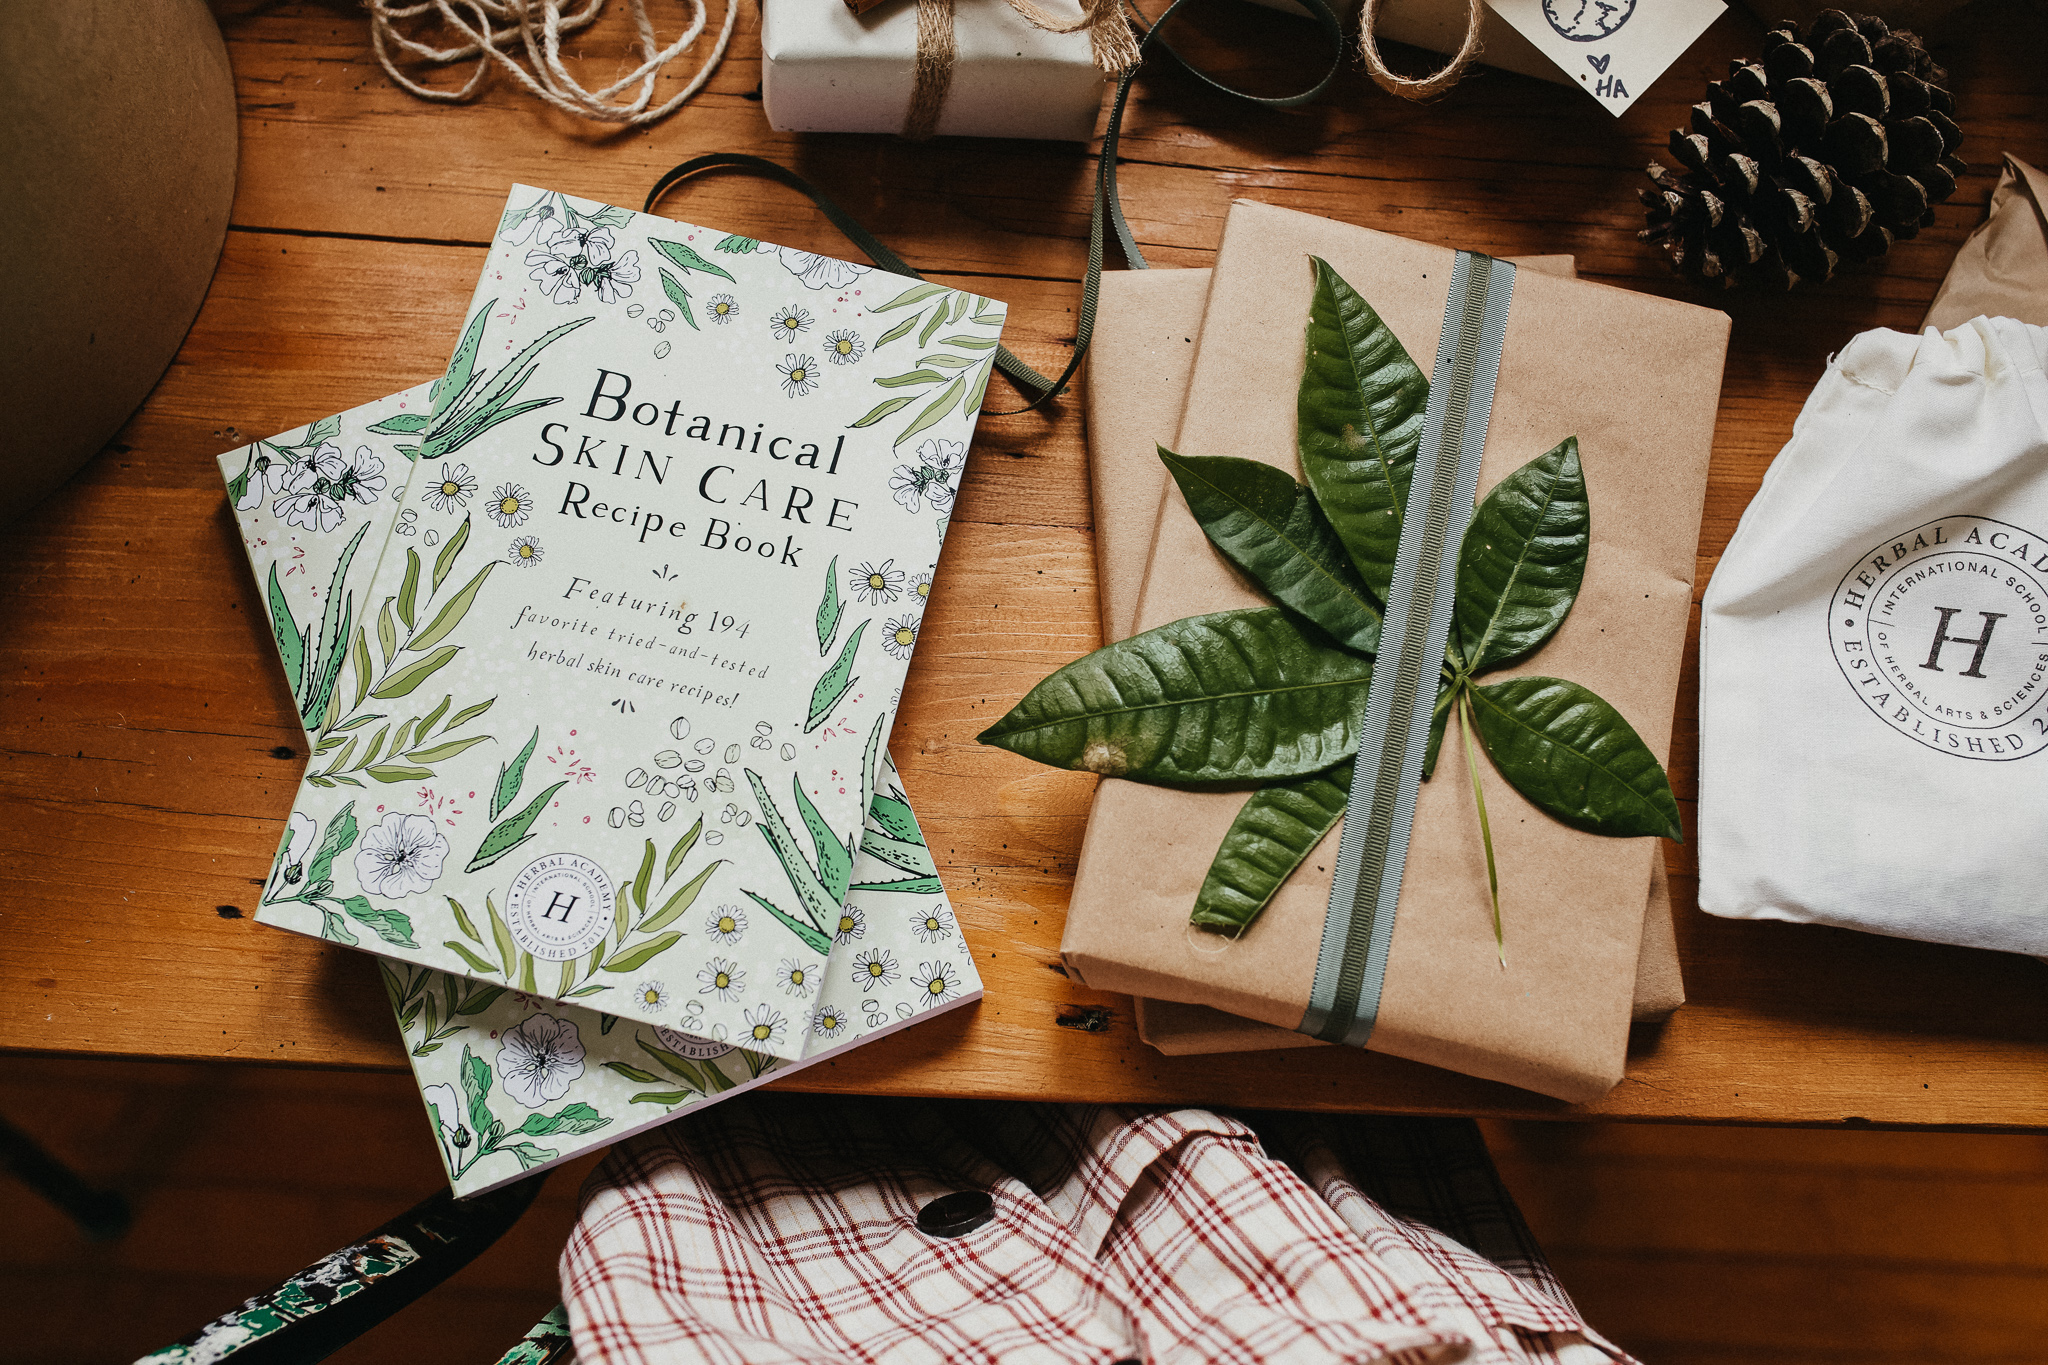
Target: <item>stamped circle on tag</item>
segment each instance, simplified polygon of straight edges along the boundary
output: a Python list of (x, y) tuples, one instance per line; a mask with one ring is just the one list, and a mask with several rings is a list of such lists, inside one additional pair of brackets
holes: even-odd
[(1830, 600), (1829, 637), (1836, 663), (1864, 705), (1895, 731), (1919, 744), (1956, 757), (1987, 761), (2013, 760), (2048, 749), (2048, 539), (1989, 517), (1955, 516), (1917, 526), (1870, 550), (1847, 572)]
[(701, 1038), (666, 1027), (656, 1027), (655, 1032), (662, 1045), (675, 1054), (689, 1060), (702, 1061), (716, 1059), (734, 1050), (731, 1044)]
[(580, 957), (601, 942), (611, 927), (615, 910), (615, 891), (607, 875), (595, 862), (575, 854), (560, 853), (542, 857), (527, 865), (513, 880), (507, 897), (505, 920), (516, 943), (539, 961), (560, 962)]

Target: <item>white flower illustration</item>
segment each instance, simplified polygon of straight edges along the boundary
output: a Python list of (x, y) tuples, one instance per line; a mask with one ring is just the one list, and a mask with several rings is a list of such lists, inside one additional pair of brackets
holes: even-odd
[(771, 319), (771, 333), (785, 341), (794, 341), (798, 335), (812, 327), (812, 318), (808, 311), (794, 304), (776, 310)]
[(946, 962), (923, 962), (920, 967), (916, 981), (921, 999), (920, 1008), (926, 1008), (953, 998), (959, 991), (959, 978), (951, 964)]
[(905, 573), (894, 568), (892, 558), (879, 567), (864, 562), (849, 572), (848, 587), (858, 600), (867, 605), (879, 605), (893, 602), (903, 589)]
[(782, 246), (778, 251), (781, 264), (809, 289), (843, 289), (868, 272), (870, 268), (833, 258)]
[(825, 1038), (837, 1038), (845, 1029), (848, 1021), (844, 1009), (831, 1005), (821, 1005), (813, 1015), (811, 1027), (814, 1035)]
[(308, 814), (296, 811), (291, 814), (286, 837), (280, 849), (271, 887), (295, 885), (303, 879), (305, 865), (315, 852), (319, 824)]
[(711, 994), (726, 1002), (734, 1000), (743, 992), (746, 974), (736, 963), (722, 958), (713, 957), (699, 972), (700, 994)]
[(707, 919), (705, 929), (707, 935), (721, 944), (730, 945), (738, 943), (744, 935), (748, 927), (748, 918), (741, 906), (721, 905), (715, 909)]
[(560, 1099), (583, 1073), (585, 1052), (576, 1022), (538, 1012), (502, 1035), (498, 1059), (499, 1074), (505, 1091), (522, 1106), (533, 1110)]
[(514, 244), (524, 244), (538, 236), (543, 240), (554, 233), (558, 215), (554, 205), (545, 197), (526, 213), (525, 217), (505, 234), (505, 239)]
[(308, 489), (303, 491), (291, 493), (278, 500), (273, 509), (288, 524), (323, 533), (331, 530), (344, 520), (344, 512), (339, 503), (322, 491)]
[(707, 301), (705, 311), (713, 322), (722, 325), (729, 323), (740, 311), (735, 299), (729, 294), (712, 295)]
[(916, 642), (919, 626), (917, 618), (912, 613), (906, 613), (901, 617), (886, 623), (882, 641), (885, 651), (898, 660), (906, 660), (910, 657)]
[(514, 483), (508, 482), (494, 489), (491, 503), (487, 505), (487, 513), (501, 527), (509, 529), (522, 525), (530, 515), (532, 504), (530, 496), (524, 488)]
[(877, 947), (863, 952), (856, 957), (852, 969), (852, 979), (866, 992), (877, 986), (886, 986), (892, 984), (900, 974), (897, 960), (885, 948)]
[(529, 535), (520, 537), (511, 542), (507, 555), (509, 561), (519, 567), (530, 567), (539, 563), (543, 557), (543, 549), (537, 537)]
[(642, 982), (634, 988), (631, 998), (643, 1013), (654, 1014), (670, 1003), (672, 996), (662, 982), (649, 980)]
[(866, 345), (854, 331), (842, 329), (827, 334), (824, 340), (824, 347), (827, 361), (836, 365), (852, 364), (860, 360)]
[(466, 1122), (466, 1112), (454, 1087), (445, 1083), (424, 1086), (422, 1092), (446, 1160), (451, 1171), (460, 1162), (459, 1150), (469, 1145), (470, 1138)]
[(390, 811), (375, 828), (366, 832), (354, 857), (354, 870), (360, 887), (366, 893), (395, 899), (428, 890), (441, 873), (450, 845), (429, 816)]
[(785, 994), (801, 998), (808, 998), (816, 984), (816, 971), (796, 959), (782, 959), (778, 965), (776, 979)]
[(929, 600), (934, 582), (934, 578), (932, 572), (924, 572), (911, 577), (909, 584), (909, 591), (920, 600)]
[(911, 913), (910, 926), (919, 939), (928, 944), (950, 937), (954, 928), (954, 917), (944, 906), (936, 905)]
[(864, 936), (865, 926), (865, 915), (863, 910), (850, 904), (843, 906), (836, 928), (835, 942), (843, 944), (858, 940)]
[(366, 505), (373, 503), (386, 484), (383, 474), (383, 461), (368, 445), (360, 446), (335, 481), (333, 491), (337, 499), (346, 497)]
[(966, 460), (966, 446), (964, 442), (930, 438), (921, 443), (916, 451), (921, 461), (941, 473), (949, 476), (963, 468)]
[(812, 356), (790, 353), (776, 369), (784, 376), (782, 386), (787, 396), (796, 397), (807, 395), (818, 386), (816, 362)]
[(641, 278), (637, 250), (616, 255), (617, 235), (611, 227), (572, 227), (564, 223), (542, 239), (542, 249), (528, 252), (524, 263), (533, 268), (529, 275), (558, 306), (577, 303), (584, 287), (594, 288), (602, 302), (613, 303), (632, 294), (631, 286)]
[(559, 305), (575, 304), (581, 297), (582, 283), (571, 251), (556, 252), (555, 244), (561, 240), (557, 228), (555, 234), (543, 239), (541, 247), (526, 254), (523, 262), (531, 268), (528, 278), (538, 283), (542, 292)]
[(465, 464), (450, 465), (444, 461), (436, 478), (428, 484), (425, 490), (426, 500), (435, 511), (443, 512), (461, 510), (477, 489), (477, 481)]
[(781, 1041), (786, 1021), (785, 1017), (768, 1004), (762, 1004), (743, 1013), (746, 1026), (745, 1042), (758, 1047), (774, 1045)]

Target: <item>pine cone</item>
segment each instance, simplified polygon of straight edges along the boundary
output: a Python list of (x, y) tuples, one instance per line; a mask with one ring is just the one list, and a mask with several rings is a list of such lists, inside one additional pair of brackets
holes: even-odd
[(1911, 32), (1890, 29), (1882, 19), (1827, 9), (1804, 35), (1791, 20), (1766, 35), (1762, 63), (1732, 61), (1727, 80), (1708, 85), (1708, 98), (1691, 110), (1690, 130), (1673, 130), (1668, 145), (1683, 174), (1653, 162), (1647, 170), (1657, 189), (1639, 192), (1649, 220), (1641, 239), (1661, 242), (1683, 273), (1724, 286), (1752, 282), (1787, 290), (1802, 281), (1825, 282), (1841, 260), (1873, 260), (1935, 220), (1930, 205), (1948, 198), (1967, 166), (1953, 154), (1962, 139), (1945, 73)]

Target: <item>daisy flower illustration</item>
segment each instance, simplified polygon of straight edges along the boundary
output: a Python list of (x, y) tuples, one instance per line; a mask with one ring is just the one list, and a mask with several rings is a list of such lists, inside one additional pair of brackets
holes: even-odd
[(850, 364), (858, 361), (866, 348), (861, 338), (852, 330), (842, 329), (828, 334), (824, 340), (827, 361), (836, 365)]
[(837, 1038), (845, 1029), (848, 1021), (845, 1012), (837, 1006), (823, 1005), (813, 1015), (811, 1027), (814, 1035), (825, 1038)]
[(865, 913), (860, 909), (849, 904), (842, 907), (835, 934), (835, 942), (843, 944), (858, 940), (864, 936), (865, 926)]
[(929, 600), (932, 590), (934, 580), (931, 572), (925, 572), (913, 576), (909, 581), (909, 589), (912, 594), (921, 600)]
[(887, 623), (882, 639), (884, 650), (897, 660), (908, 660), (916, 643), (919, 626), (918, 620), (914, 615), (907, 613), (901, 617)]
[(656, 981), (645, 981), (635, 987), (631, 997), (642, 1012), (650, 1014), (656, 1013), (672, 1002), (672, 996), (663, 983)]
[(543, 550), (538, 538), (530, 535), (517, 538), (511, 544), (508, 550), (508, 560), (518, 567), (530, 567), (539, 563), (543, 557)]
[(720, 294), (709, 297), (704, 310), (713, 322), (722, 325), (729, 323), (740, 311), (736, 301), (731, 294)]
[(900, 975), (898, 961), (884, 948), (877, 947), (863, 952), (856, 957), (852, 969), (853, 980), (866, 992), (877, 986), (891, 985)]
[(953, 998), (959, 991), (959, 978), (951, 964), (946, 962), (923, 962), (920, 966), (916, 981), (921, 999), (921, 1007), (929, 1007)]
[(784, 376), (782, 387), (790, 397), (805, 396), (818, 386), (816, 362), (812, 356), (792, 353), (786, 356), (785, 361), (775, 368)]
[(815, 987), (815, 972), (796, 959), (783, 959), (778, 966), (776, 979), (785, 994), (806, 999)]
[(440, 512), (449, 512), (462, 509), (476, 492), (477, 481), (465, 464), (450, 465), (444, 461), (437, 479), (429, 484), (425, 491), (426, 500), (433, 509)]
[(812, 318), (808, 311), (795, 305), (777, 309), (771, 320), (771, 332), (784, 341), (793, 341), (800, 334), (812, 327)]
[(910, 927), (920, 940), (928, 944), (950, 936), (954, 928), (954, 920), (952, 914), (942, 906), (935, 906), (913, 913), (910, 917)]
[(728, 1003), (737, 998), (744, 991), (745, 973), (735, 962), (714, 957), (699, 971), (700, 994), (711, 994)]
[(522, 525), (529, 517), (532, 505), (530, 496), (523, 487), (510, 482), (499, 485), (493, 492), (491, 502), (487, 508), (488, 514), (501, 527), (509, 529)]
[(902, 591), (905, 576), (902, 571), (894, 568), (892, 558), (879, 567), (864, 562), (849, 572), (848, 586), (858, 600), (869, 605), (879, 605), (893, 602)]
[(748, 917), (742, 908), (729, 905), (721, 905), (706, 919), (705, 933), (719, 943), (730, 945), (738, 943), (748, 928)]
[(745, 1042), (758, 1047), (770, 1046), (781, 1042), (786, 1022), (785, 1017), (769, 1005), (763, 1004), (743, 1013), (746, 1026)]

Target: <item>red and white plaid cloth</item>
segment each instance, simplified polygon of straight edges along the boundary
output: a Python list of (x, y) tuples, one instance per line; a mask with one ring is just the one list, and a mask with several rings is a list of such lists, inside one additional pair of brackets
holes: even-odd
[[(585, 1365), (703, 1361), (724, 1365), (839, 1365), (1111, 1365), (1131, 1359), (1168, 1365), (1313, 1365), (1317, 1362), (1558, 1362), (1591, 1365), (1630, 1359), (1588, 1329), (1547, 1272), (1469, 1122), (1129, 1110), (1106, 1107), (867, 1100), (760, 1093), (621, 1144), (592, 1178), (560, 1268), (578, 1359)], [(920, 1208), (961, 1189), (992, 1195), (995, 1219), (962, 1237), (934, 1237), (917, 1230)], [(1499, 1264), (1470, 1248), (1488, 1243)]]

